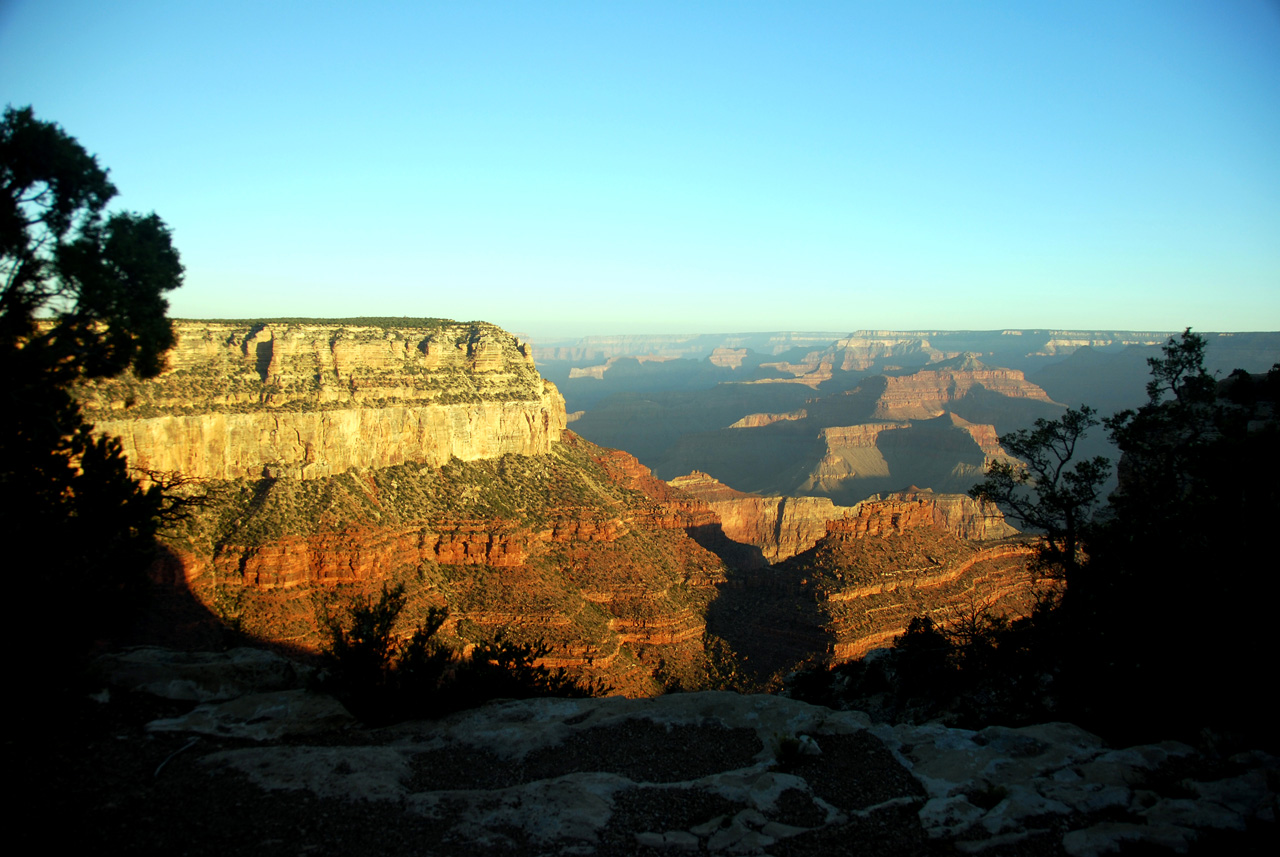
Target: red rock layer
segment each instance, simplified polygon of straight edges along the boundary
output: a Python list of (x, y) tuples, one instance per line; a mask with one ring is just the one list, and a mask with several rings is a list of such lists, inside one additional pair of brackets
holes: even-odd
[(909, 529), (921, 527), (936, 527), (957, 537), (968, 540), (981, 540), (1005, 538), (1018, 532), (1004, 520), (1002, 513), (993, 503), (975, 501), (966, 495), (941, 495), (928, 491), (907, 491), (887, 495), (882, 499), (865, 500), (852, 507), (851, 513), (827, 523), (827, 532), (835, 536), (856, 538), (900, 534)]
[(1042, 389), (1026, 380), (1022, 371), (999, 368), (989, 368), (972, 358), (955, 362), (957, 368), (924, 369), (908, 375), (890, 376), (885, 390), (881, 395), (874, 415), (875, 419), (898, 420), (923, 419), (939, 416), (976, 386), (1010, 398), (1029, 399), (1048, 403), (1052, 401)]

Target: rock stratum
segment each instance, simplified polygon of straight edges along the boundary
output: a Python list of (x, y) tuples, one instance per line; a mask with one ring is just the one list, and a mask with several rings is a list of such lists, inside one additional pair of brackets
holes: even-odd
[(310, 479), (339, 474), (352, 467), (385, 467), (414, 461), (440, 466), (454, 457), (463, 461), (494, 458), (508, 453), (531, 455), (547, 453), (566, 425), (563, 398), (536, 370), (528, 346), (491, 324), (440, 322), (421, 327), (322, 323), (229, 323), (176, 321), (177, 343), (168, 356), (168, 368), (159, 378), (144, 383), (126, 377), (85, 386), (81, 405), (100, 431), (119, 437), (134, 468), (219, 480), (268, 476)]
[(746, 669), (758, 678), (789, 672), (807, 663), (836, 663), (859, 658), (874, 649), (892, 645), (914, 617), (927, 616), (946, 627), (980, 614), (1018, 616), (1030, 613), (1040, 588), (1032, 574), (1033, 545), (1009, 526), (997, 508), (962, 495), (939, 495), (929, 491), (912, 490), (864, 500), (825, 522), (825, 532), (811, 546), (763, 570), (746, 570), (734, 575), (709, 608), (709, 628), (745, 657)]
[(720, 558), (688, 535), (689, 528), (715, 525), (708, 508), (665, 490), (650, 495), (630, 471), (648, 471), (623, 453), (600, 449), (567, 431), (545, 456), (506, 454), (498, 458), (433, 466), (421, 463), (351, 471), (322, 479), (229, 480), (212, 485), (211, 501), (198, 515), (169, 530), (167, 578), (208, 607), (222, 626), (312, 653), (324, 645), (328, 620), (343, 617), (346, 607), (391, 585), (403, 585), (409, 601), (398, 632), (407, 635), (431, 606), (450, 611), (440, 636), (460, 650), (500, 634), (518, 642), (545, 641), (553, 651), (542, 663), (606, 682), (616, 692), (645, 696), (659, 690), (651, 675), (660, 659), (691, 683), (699, 681), (706, 610), (728, 570)]
[(161, 377), (145, 382), (126, 377), (83, 387), (80, 400), (99, 431), (118, 436), (133, 467), (192, 479), (203, 498), (191, 516), (168, 527), (154, 577), (171, 585), (170, 609), (186, 611), (174, 632), (209, 644), (232, 632), (308, 653), (323, 647), (330, 621), (342, 621), (347, 608), (391, 585), (404, 585), (408, 600), (400, 631), (407, 635), (431, 606), (449, 609), (442, 637), (461, 649), (501, 634), (518, 642), (545, 641), (553, 649), (544, 664), (567, 667), (628, 694), (653, 693), (655, 660), (693, 684), (698, 681), (706, 607), (727, 570), (722, 560), (688, 535), (687, 530), (717, 526), (709, 508), (673, 491), (627, 455), (593, 446), (566, 431), (563, 399), (538, 373), (524, 344), (493, 325), (435, 320), (377, 323), (347, 322), (177, 322), (178, 342)]
[(833, 531), (878, 536), (924, 526), (936, 526), (960, 539), (984, 541), (1017, 535), (993, 504), (978, 502), (965, 495), (916, 490), (896, 493), (883, 498), (876, 496), (850, 506), (838, 506), (825, 497), (765, 496), (738, 491), (699, 471), (669, 481), (670, 485), (704, 502), (717, 517), (725, 535), (732, 540), (757, 547), (770, 565), (808, 550)]

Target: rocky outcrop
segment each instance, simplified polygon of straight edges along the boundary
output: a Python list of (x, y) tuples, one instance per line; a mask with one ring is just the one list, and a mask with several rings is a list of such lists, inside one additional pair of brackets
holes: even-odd
[(772, 364), (790, 370), (798, 375), (811, 373), (824, 364), (832, 370), (848, 372), (861, 371), (884, 365), (889, 361), (907, 365), (935, 363), (956, 357), (958, 352), (940, 350), (932, 346), (927, 338), (918, 334), (865, 331), (838, 340), (824, 350), (811, 352), (797, 364)]
[(936, 527), (961, 539), (979, 541), (1005, 538), (1018, 534), (1017, 530), (1009, 525), (996, 505), (986, 501), (978, 501), (966, 495), (942, 494), (914, 489), (863, 501), (848, 509), (844, 515), (831, 519), (826, 528), (828, 533), (854, 538), (900, 534), (911, 528)]
[(192, 477), (210, 479), (285, 477), (309, 479), (335, 475), (353, 467), (382, 467), (410, 463), (438, 466), (454, 458), (465, 460), (496, 458), (508, 453), (528, 455), (546, 454), (566, 426), (562, 400), (550, 385), (540, 400), (507, 402), (485, 401), (463, 404), (439, 404), (404, 407), (367, 407), (309, 411), (258, 411), (247, 413), (217, 413), (99, 421), (95, 426), (99, 432), (119, 437), (132, 466), (145, 470), (180, 473)]
[(707, 503), (718, 518), (726, 536), (735, 541), (759, 547), (766, 561), (772, 563), (782, 560), (808, 549), (826, 534), (829, 522), (850, 512), (848, 508), (835, 506), (828, 498), (775, 496), (768, 497), (736, 491), (704, 473), (696, 472), (670, 480), (669, 484)]
[(761, 367), (791, 376), (784, 378), (768, 378), (745, 382), (755, 384), (788, 383), (800, 383), (815, 389), (823, 383), (832, 380), (835, 367), (834, 357), (826, 352), (812, 352), (804, 361), (797, 363), (783, 361), (762, 363)]
[(491, 324), (439, 322), (423, 328), (327, 323), (248, 323), (176, 322), (177, 341), (165, 373), (153, 380), (117, 379), (84, 385), (79, 398), (98, 431), (119, 437), (133, 467), (209, 479), (268, 477), (321, 478), (355, 467), (383, 467), (410, 462), (439, 465), (453, 458), (468, 460), (496, 458), (504, 454), (545, 455), (566, 425), (563, 400), (553, 385), (540, 379), (526, 346)]
[(994, 504), (976, 501), (966, 495), (942, 494), (917, 489), (874, 498), (849, 506), (837, 506), (825, 497), (764, 496), (738, 491), (699, 471), (670, 480), (668, 484), (706, 504), (718, 519), (727, 538), (759, 548), (768, 563), (776, 563), (806, 551), (827, 535), (853, 537), (882, 536), (919, 527), (938, 528), (960, 539), (979, 541), (1004, 538), (1018, 534)]
[[(238, 650), (191, 664), (150, 649), (97, 664), (112, 689), (88, 716), (110, 722), (113, 741), (94, 741), (74, 762), (83, 772), (66, 787), (100, 824), (100, 844), (110, 851), (172, 852), (199, 838), (209, 853), (235, 853), (258, 843), (285, 840), (307, 853), (337, 842), (348, 853), (376, 829), (376, 846), (356, 853), (491, 854), (497, 849), (533, 854), (741, 853), (846, 855), (852, 843), (875, 854), (1039, 853), (1091, 857), (1131, 847), (1145, 854), (1184, 852), (1191, 846), (1216, 853), (1272, 853), (1275, 838), (1280, 760), (1258, 749), (1224, 757), (1172, 741), (1113, 748), (1080, 727), (1061, 722), (971, 730), (944, 726), (879, 723), (859, 711), (837, 711), (782, 697), (712, 692), (678, 694), (652, 699), (543, 699), (495, 703), (438, 720), (373, 730), (360, 729), (334, 699), (305, 690), (301, 677), (282, 688), (275, 676), (301, 670), (283, 663), (259, 686), (228, 695), (223, 660), (246, 660)], [(133, 687), (203, 702), (188, 710), (163, 709)], [(129, 773), (116, 788), (102, 788), (102, 779), (122, 764)]]
[[(1030, 426), (1039, 418), (1056, 418), (1063, 408), (1017, 370), (989, 367), (968, 355), (909, 372), (901, 371), (863, 378), (854, 388), (804, 400), (804, 407), (750, 412), (716, 430), (685, 433), (653, 460), (656, 472), (669, 479), (697, 469), (737, 488), (764, 495), (826, 496), (838, 505), (849, 505), (874, 494), (900, 490), (914, 483), (945, 494), (968, 491), (991, 463), (1008, 457), (998, 443), (999, 433)], [(775, 389), (809, 383), (836, 366), (830, 353), (790, 379), (721, 385), (744, 391), (762, 387)], [(588, 415), (589, 434), (604, 424), (603, 417)], [(627, 431), (638, 432), (636, 420), (630, 420)]]
[(627, 361), (631, 364), (640, 365), (648, 362), (661, 363), (681, 359), (673, 356), (639, 355), (609, 358), (605, 363), (584, 367), (574, 367), (569, 370), (569, 379), (576, 379), (589, 378), (597, 380), (603, 380), (606, 373), (611, 369), (621, 360)]
[(734, 348), (718, 347), (713, 350), (708, 359), (712, 364), (720, 368), (739, 369), (750, 352), (747, 348)]
[(884, 422), (824, 428), (818, 433), (825, 452), (807, 471), (795, 489), (796, 493), (822, 494), (846, 502), (901, 487), (906, 483), (924, 484), (942, 493), (958, 493), (969, 489), (993, 461), (1007, 459), (1009, 455), (1000, 447), (994, 426), (973, 424), (951, 412), (934, 419), (911, 422)]
[(756, 428), (783, 421), (801, 420), (807, 417), (807, 413), (803, 408), (795, 411), (780, 413), (760, 413), (747, 415), (731, 424), (728, 428)]
[(1027, 381), (1021, 371), (987, 367), (971, 356), (966, 356), (906, 375), (888, 376), (886, 387), (880, 396), (873, 418), (884, 420), (905, 420), (934, 418), (949, 410), (975, 387), (1009, 398), (1052, 403), (1043, 390)]
[(403, 324), (285, 321), (266, 323), (180, 322), (167, 370), (155, 380), (117, 379), (84, 386), (80, 398), (99, 431), (119, 436), (133, 467), (194, 477), (208, 494), (192, 517), (164, 530), (165, 551), (153, 577), (174, 592), (187, 592), (206, 612), (189, 618), (192, 635), (222, 625), (273, 643), (313, 653), (326, 642), (327, 623), (385, 586), (402, 585), (409, 600), (403, 618), (410, 628), (433, 606), (450, 610), (441, 634), (462, 648), (501, 634), (527, 642), (543, 640), (553, 649), (543, 661), (641, 696), (659, 689), (652, 676), (659, 659), (679, 681), (698, 682), (706, 606), (725, 575), (724, 562), (688, 534), (719, 529), (710, 507), (662, 483), (628, 454), (594, 447), (566, 431), (563, 399), (539, 376), (526, 346), (493, 325), (426, 320)]
[(789, 673), (805, 662), (851, 660), (892, 643), (916, 616), (929, 616), (943, 625), (978, 610), (1015, 617), (1028, 614), (1036, 602), (1037, 586), (1028, 569), (1034, 550), (1026, 540), (1007, 538), (1016, 534), (993, 505), (977, 503), (966, 495), (942, 495), (915, 490), (862, 501), (826, 523), (826, 532), (808, 549), (762, 570), (736, 575), (711, 608), (708, 627), (728, 641), (760, 678)]

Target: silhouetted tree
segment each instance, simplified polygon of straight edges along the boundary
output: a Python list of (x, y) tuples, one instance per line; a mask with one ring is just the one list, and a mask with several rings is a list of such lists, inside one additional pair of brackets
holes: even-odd
[[(1152, 372), (1147, 404), (1105, 420), (1120, 452), (1119, 485), (1109, 501), (1109, 520), (1096, 534), (1090, 565), (1097, 589), (1078, 654), (1077, 684), (1092, 696), (1094, 713), (1125, 711), (1125, 717), (1157, 719), (1188, 733), (1204, 726), (1260, 732), (1269, 721), (1269, 677), (1254, 664), (1271, 663), (1279, 655), (1269, 616), (1280, 593), (1271, 567), (1271, 534), (1280, 505), (1280, 425), (1268, 387), (1240, 374), (1220, 384), (1203, 368), (1205, 340), (1189, 330), (1165, 344), (1162, 357), (1149, 359)], [(1231, 394), (1248, 381), (1247, 395)]]
[(4, 416), (0, 426), (0, 490), (10, 509), (0, 519), (0, 538), (25, 605), (37, 599), (59, 613), (57, 639), (71, 655), (127, 615), (126, 605), (140, 590), (162, 500), (159, 489), (142, 490), (131, 477), (117, 441), (94, 437), (70, 391), (79, 380), (111, 376), (130, 369), (143, 378), (157, 374), (173, 337), (163, 293), (182, 284), (183, 269), (165, 224), (155, 215), (105, 211), (116, 190), (96, 160), (56, 124), (37, 120), (31, 108), (9, 108), (0, 123), (0, 385)]
[(993, 501), (1021, 525), (1039, 531), (1044, 538), (1039, 551), (1039, 562), (1042, 567), (1062, 574), (1069, 582), (1078, 577), (1081, 568), (1083, 543), (1101, 487), (1110, 472), (1110, 463), (1104, 456), (1074, 462), (1077, 446), (1091, 428), (1100, 424), (1092, 408), (1083, 405), (1079, 410), (1069, 409), (1057, 420), (1036, 419), (1032, 430), (1021, 430), (1000, 436), (1000, 444), (1018, 461), (998, 460), (989, 465), (984, 481), (970, 489), (969, 494), (976, 499)]

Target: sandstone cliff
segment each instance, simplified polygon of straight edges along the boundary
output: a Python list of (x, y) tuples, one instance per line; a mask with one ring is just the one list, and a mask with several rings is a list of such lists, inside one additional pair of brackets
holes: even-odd
[(857, 504), (845, 514), (828, 522), (825, 533), (855, 537), (899, 535), (910, 529), (921, 527), (935, 527), (960, 539), (975, 541), (1002, 539), (1015, 535), (1019, 532), (1008, 523), (996, 505), (986, 501), (978, 501), (964, 494), (938, 494), (931, 491), (915, 489), (872, 498)]
[(848, 514), (852, 509), (835, 506), (828, 498), (808, 497), (763, 496), (736, 491), (704, 473), (696, 472), (669, 481), (671, 485), (705, 502), (716, 515), (726, 536), (732, 540), (758, 547), (768, 563), (774, 563), (808, 549), (827, 533), (828, 522)]
[[(538, 374), (524, 345), (490, 324), (434, 321), (401, 325), (307, 322), (249, 323), (179, 322), (179, 343), (164, 374), (148, 383), (126, 378), (85, 386), (81, 398), (99, 430), (119, 435), (134, 466), (205, 479), (210, 498), (194, 517), (166, 530), (167, 557), (156, 573), (195, 597), (211, 615), (246, 634), (311, 652), (321, 645), (329, 617), (389, 584), (405, 585), (405, 634), (430, 606), (449, 608), (443, 635), (464, 647), (500, 633), (521, 641), (545, 640), (554, 650), (545, 662), (605, 681), (621, 693), (652, 694), (659, 665), (665, 680), (694, 686), (710, 673), (704, 638), (713, 601), (744, 582), (734, 571), (785, 560), (844, 540), (908, 538), (933, 530), (957, 540), (1002, 535), (1000, 516), (974, 509), (971, 500), (914, 492), (842, 508), (827, 498), (743, 495), (704, 476), (669, 486), (628, 453), (597, 447), (566, 430), (563, 400)], [(825, 446), (835, 482), (883, 466), (887, 478), (913, 451), (884, 443), (882, 435), (921, 434), (945, 471), (960, 450), (973, 469), (998, 452), (993, 431), (949, 415), (913, 423), (825, 424), (814, 438), (812, 412), (794, 411), (794, 398), (778, 397), (793, 418), (732, 431), (735, 438), (792, 441), (791, 452)], [(885, 379), (835, 404), (818, 406), (819, 415), (870, 413)], [(786, 646), (820, 653), (831, 648), (818, 638), (842, 625), (814, 620), (788, 636)], [(881, 632), (878, 625), (863, 635), (839, 630), (841, 652)], [(785, 572), (769, 582), (792, 595), (808, 591)], [(949, 564), (939, 573), (956, 586), (967, 586), (965, 572)]]
[(963, 494), (938, 494), (931, 491), (914, 490), (879, 496), (848, 506), (838, 506), (826, 497), (764, 496), (738, 491), (699, 471), (670, 480), (668, 484), (706, 503), (719, 520), (726, 537), (759, 548), (768, 563), (776, 563), (808, 550), (829, 534), (873, 535), (881, 536), (920, 527), (936, 527), (961, 539), (978, 541), (1004, 538), (1018, 533), (992, 503), (980, 503)]
[(223, 621), (259, 638), (314, 652), (324, 642), (324, 615), (342, 616), (342, 605), (395, 582), (406, 586), (405, 634), (430, 606), (446, 606), (451, 614), (442, 634), (463, 647), (501, 633), (519, 641), (545, 640), (554, 650), (544, 662), (603, 680), (617, 691), (643, 695), (657, 690), (651, 676), (659, 659), (686, 681), (697, 682), (707, 606), (726, 573), (722, 561), (687, 535), (690, 528), (715, 524), (709, 508), (661, 483), (627, 454), (598, 448), (566, 432), (547, 456), (516, 455), (433, 467), (417, 464), (355, 470), (327, 478), (236, 480), (215, 483), (211, 502), (195, 517), (168, 530), (170, 580), (193, 594)]
[(709, 507), (664, 485), (627, 454), (589, 445), (567, 431), (563, 399), (538, 373), (526, 346), (494, 325), (433, 320), (368, 323), (355, 322), (177, 322), (178, 342), (161, 377), (145, 382), (126, 377), (84, 386), (80, 400), (99, 431), (119, 436), (132, 466), (197, 478), (208, 496), (192, 517), (169, 525), (154, 576), (201, 605), (184, 633), (206, 635), (219, 625), (276, 644), (313, 652), (324, 642), (328, 619), (341, 617), (345, 606), (393, 584), (403, 584), (410, 601), (402, 617), (407, 634), (429, 607), (447, 606), (450, 616), (442, 633), (462, 647), (502, 634), (519, 641), (545, 640), (554, 649), (545, 662), (603, 680), (620, 692), (653, 693), (656, 662), (684, 682), (699, 681), (706, 607), (726, 571), (722, 561), (688, 534), (719, 530)]
[(873, 418), (887, 420), (905, 420), (937, 417), (951, 409), (975, 387), (1010, 398), (1050, 403), (1048, 395), (1037, 386), (1026, 381), (1023, 372), (1011, 369), (989, 368), (970, 355), (959, 358), (905, 375), (888, 376), (886, 387), (880, 396)]
[(337, 474), (353, 467), (382, 467), (410, 462), (439, 465), (455, 458), (474, 461), (508, 454), (546, 454), (566, 425), (563, 401), (555, 387), (538, 375), (527, 346), (491, 324), (435, 321), (425, 327), (325, 323), (175, 322), (178, 339), (166, 371), (158, 379), (142, 382), (127, 377), (84, 386), (81, 402), (100, 432), (119, 436), (133, 466), (147, 470), (177, 472), (191, 477), (225, 479), (260, 476), (314, 478)]

